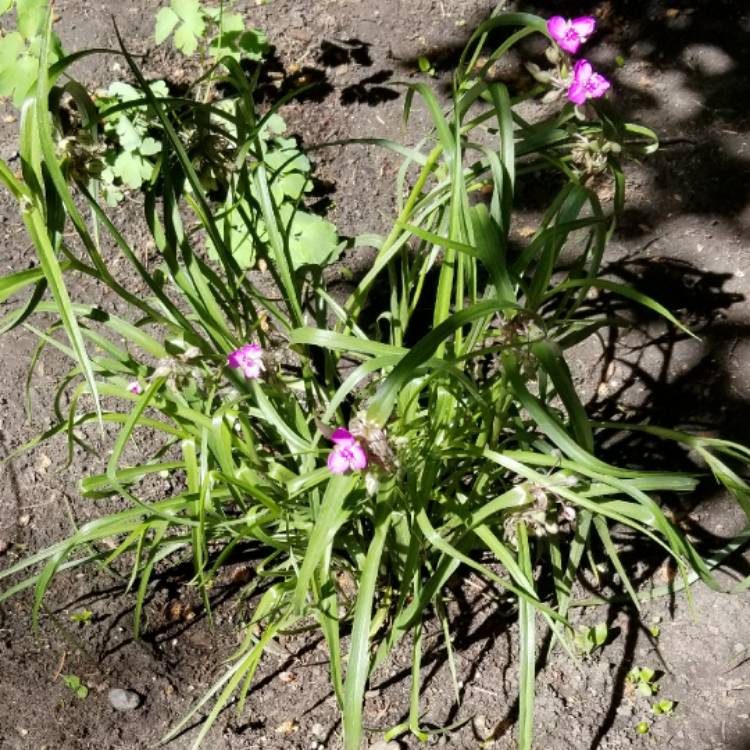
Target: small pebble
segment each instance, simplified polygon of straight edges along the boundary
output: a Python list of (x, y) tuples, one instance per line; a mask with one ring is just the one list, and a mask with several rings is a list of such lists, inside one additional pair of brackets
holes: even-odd
[(397, 742), (386, 742), (385, 740), (381, 740), (369, 746), (369, 750), (399, 750), (400, 746)]
[(128, 711), (136, 709), (139, 707), (141, 700), (140, 696), (134, 691), (118, 688), (111, 688), (108, 693), (108, 699), (113, 708), (120, 711)]

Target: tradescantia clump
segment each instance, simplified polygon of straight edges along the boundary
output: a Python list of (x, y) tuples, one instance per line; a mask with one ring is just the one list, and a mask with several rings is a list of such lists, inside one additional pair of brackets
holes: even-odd
[[(414, 147), (378, 140), (403, 158), (392, 228), (386, 235), (365, 234), (348, 241), (352, 251), (372, 252), (372, 262), (345, 302), (331, 297), (322, 268), (333, 258), (302, 242), (294, 219), (302, 207), (310, 170), (288, 171), (265, 136), (284, 100), (263, 111), (254, 100), (260, 60), (237, 66), (233, 51), (218, 60), (224, 86), (238, 94), (221, 105), (155, 95), (123, 43), (122, 50), (141, 98), (120, 107), (130, 118), (147, 107), (158, 124), (159, 149), (142, 203), (160, 263), (147, 269), (92, 187), (95, 174), (66, 169), (59, 159), (58, 78), (73, 60), (63, 57), (24, 104), (20, 146), (22, 178), (0, 162), (0, 179), (18, 201), (40, 264), (0, 278), (0, 299), (18, 302), (0, 321), (0, 331), (23, 325), (73, 360), (71, 372), (58, 386), (59, 422), (25, 447), (59, 436), (92, 452), (87, 428), (101, 422), (119, 430), (103, 471), (80, 480), (83, 498), (119, 497), (122, 509), (87, 522), (68, 538), (0, 571), (4, 599), (31, 587), (35, 620), (54, 577), (95, 562), (124, 573), (134, 600), (136, 637), (154, 570), (188, 563), (208, 617), (215, 601), (212, 585), (222, 566), (240, 558), (256, 561), (257, 575), (239, 594), (250, 606), (243, 638), (227, 669), (165, 739), (169, 740), (206, 711), (196, 748), (235, 695), (242, 714), (258, 664), (271, 642), (296, 626), (317, 625), (329, 646), (331, 682), (342, 713), (345, 750), (358, 750), (363, 740), (362, 709), (368, 680), (404, 639), (413, 651), (408, 720), (384, 733), (428, 738), (419, 703), (424, 620), (438, 618), (455, 681), (449, 581), (471, 570), (518, 603), (519, 749), (532, 748), (537, 620), (572, 652), (575, 632), (567, 621), (579, 568), (593, 550), (620, 579), (596, 601), (641, 600), (610, 530), (623, 526), (673, 557), (683, 586), (699, 578), (718, 587), (713, 570), (743, 539), (718, 550), (699, 550), (660, 506), (664, 497), (693, 490), (698, 479), (660, 466), (618, 466), (600, 458), (603, 439), (634, 430), (677, 443), (701, 460), (750, 515), (750, 489), (733, 466), (750, 462), (749, 450), (734, 443), (647, 425), (595, 422), (574, 389), (564, 352), (604, 327), (627, 326), (627, 321), (591, 303), (594, 290), (644, 306), (681, 326), (657, 301), (600, 276), (601, 263), (625, 194), (621, 157), (647, 153), (657, 146), (651, 130), (619, 120), (600, 98), (608, 87), (583, 59), (572, 67), (568, 58), (595, 32), (592, 20), (551, 21), (523, 13), (499, 13), (475, 30), (459, 62), (446, 106), (424, 82), (408, 86), (406, 112), (420, 99), (435, 127)], [(532, 34), (549, 38), (552, 72), (536, 70), (535, 88), (515, 92), (486, 75), (492, 64)], [(516, 182), (537, 179), (558, 187), (530, 236), (512, 241)], [(213, 164), (212, 178), (229, 187), (218, 198), (200, 171), (201, 159), (181, 139), (186, 107), (222, 145), (222, 160)], [(212, 13), (194, 15), (196, 3), (174, 3), (160, 18), (160, 32), (191, 46)], [(94, 277), (111, 291), (101, 308), (74, 300), (77, 278)], [(154, 449), (133, 466), (122, 459), (134, 436), (146, 433)], [(529, 116), (529, 99), (561, 100), (558, 112)], [(615, 198), (605, 205), (591, 186), (593, 174), (611, 181)], [(169, 474), (169, 496), (146, 495), (146, 479)], [(49, 66), (51, 18), (48, 14), (39, 66)], [(248, 258), (267, 270), (261, 288), (246, 271)], [(58, 320), (46, 333), (33, 326), (37, 314)], [(370, 293), (381, 279), (390, 287), (387, 299)], [(342, 575), (356, 583), (355, 596), (340, 590)], [(499, 46), (487, 48), (499, 31), (507, 32)], [(81, 86), (75, 89), (79, 106), (87, 107)]]

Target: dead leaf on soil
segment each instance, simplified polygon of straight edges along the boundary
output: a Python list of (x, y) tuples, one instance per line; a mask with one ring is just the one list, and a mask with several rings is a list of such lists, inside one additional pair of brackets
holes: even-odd
[(38, 474), (42, 475), (46, 474), (47, 470), (52, 463), (52, 461), (47, 454), (41, 453), (36, 463), (35, 468)]
[(677, 571), (671, 563), (667, 561), (658, 569), (657, 574), (658, 579), (659, 579), (665, 583), (670, 584), (674, 581), (677, 575)]
[(166, 616), (168, 621), (173, 622), (189, 622), (196, 618), (196, 614), (191, 604), (180, 601), (177, 598), (169, 601), (166, 608)]
[(274, 729), (277, 734), (289, 734), (293, 733), (297, 731), (299, 727), (295, 721), (290, 719), (283, 722)]

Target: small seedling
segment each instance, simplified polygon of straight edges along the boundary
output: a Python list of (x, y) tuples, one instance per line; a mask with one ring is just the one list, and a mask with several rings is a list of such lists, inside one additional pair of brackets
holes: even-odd
[(656, 716), (663, 715), (672, 716), (675, 703), (671, 700), (664, 699), (657, 702), (652, 705), (652, 711)]
[(640, 668), (636, 667), (630, 670), (626, 677), (626, 681), (634, 685), (637, 692), (645, 697), (650, 697), (654, 695), (658, 692), (659, 687), (656, 683), (655, 671), (648, 668)]
[(66, 687), (75, 693), (76, 697), (80, 699), (85, 699), (89, 693), (89, 688), (81, 681), (80, 677), (74, 674), (69, 674), (67, 675), (63, 675), (63, 681)]
[(655, 617), (652, 621), (648, 628), (649, 632), (653, 638), (658, 638), (661, 633), (661, 629), (659, 624), (661, 621), (661, 617)]
[(421, 55), (418, 59), (418, 65), (420, 72), (433, 77), (437, 74), (434, 66), (427, 57)]
[(70, 620), (76, 622), (84, 623), (89, 621), (93, 617), (93, 612), (87, 609), (85, 609), (80, 612), (74, 613), (70, 615)]
[(647, 734), (649, 732), (650, 726), (647, 721), (642, 721), (637, 724), (635, 728), (637, 733), (643, 735)]
[(577, 649), (584, 654), (589, 655), (605, 644), (609, 633), (606, 623), (599, 623), (592, 627), (582, 626), (576, 632), (574, 636), (574, 643)]

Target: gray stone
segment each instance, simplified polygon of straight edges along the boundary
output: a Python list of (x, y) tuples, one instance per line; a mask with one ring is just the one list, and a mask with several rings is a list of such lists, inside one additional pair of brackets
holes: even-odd
[(141, 702), (141, 698), (138, 693), (133, 691), (119, 688), (111, 688), (108, 693), (108, 699), (113, 708), (119, 711), (130, 711), (138, 708)]

